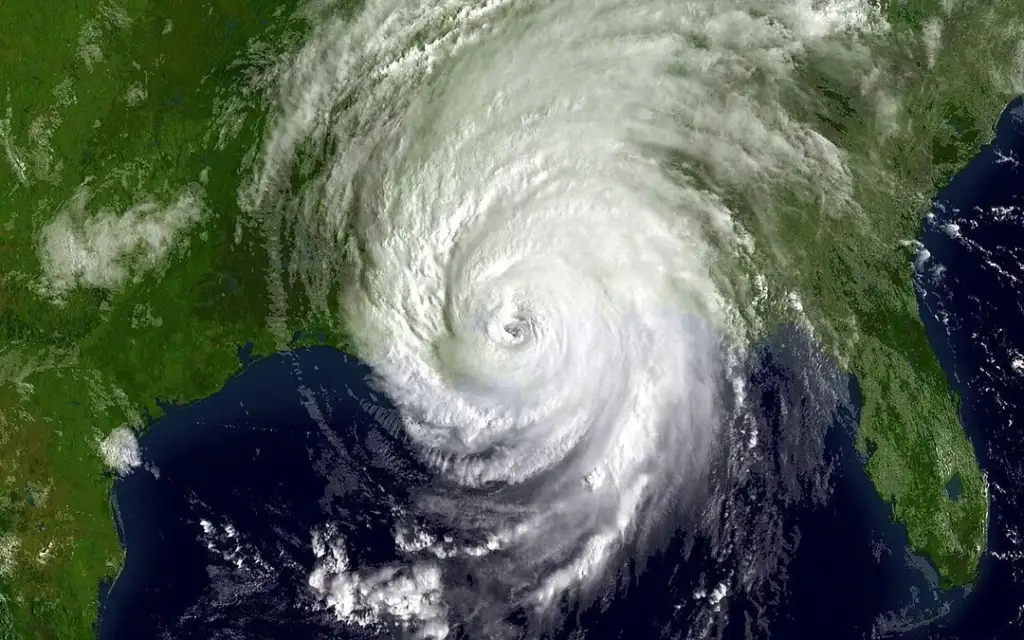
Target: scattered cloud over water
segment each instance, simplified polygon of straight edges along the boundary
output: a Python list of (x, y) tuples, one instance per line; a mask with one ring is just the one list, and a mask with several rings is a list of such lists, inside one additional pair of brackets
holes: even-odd
[(318, 564), (309, 579), (309, 585), (341, 621), (363, 627), (378, 628), (395, 625), (413, 632), (413, 637), (425, 640), (442, 640), (448, 637), (447, 607), (443, 600), (440, 568), (433, 563), (420, 563), (407, 566), (388, 566), (362, 571), (353, 570), (343, 540), (331, 526), (324, 531), (313, 531), (313, 550)]

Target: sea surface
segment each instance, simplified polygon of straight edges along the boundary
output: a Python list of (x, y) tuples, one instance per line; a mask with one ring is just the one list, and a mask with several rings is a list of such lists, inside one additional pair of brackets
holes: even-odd
[[(366, 408), (388, 406), (368, 383), (369, 369), (351, 357), (322, 346), (278, 355), (253, 362), (218, 394), (186, 407), (171, 407), (140, 442), (148, 465), (118, 482), (113, 496), (127, 553), (127, 564), (105, 598), (100, 626), (101, 640), (149, 638), (313, 638), (376, 637), (366, 630), (351, 634), (311, 599), (306, 580), (314, 565), (310, 532), (328, 522), (347, 522), (346, 540), (359, 551), (359, 564), (382, 565), (399, 559), (393, 545), (394, 512), (406, 506), (409, 494), (429, 478), (394, 431), (381, 428), (380, 413)], [(935, 593), (934, 573), (907, 554), (905, 534), (890, 522), (852, 445), (857, 412), (857, 382), (849, 380), (850, 404), (834, 415), (835, 423), (827, 432), (822, 484), (831, 493), (825, 506), (764, 503), (760, 508), (777, 514), (792, 546), (784, 575), (776, 577), (784, 595), (770, 629), (777, 637), (861, 637), (879, 625), (879, 612), (899, 612), (916, 594), (926, 602)], [(713, 559), (721, 554), (707, 540), (681, 532), (620, 591), (583, 611), (567, 612), (591, 638), (659, 637), (664, 630), (676, 635), (694, 625), (694, 609), (705, 573), (722, 570)], [(777, 433), (761, 433), (763, 439), (784, 438), (800, 429), (782, 420), (793, 413), (779, 409), (799, 403), (800, 359), (786, 358), (786, 340), (776, 340), (775, 349), (763, 348), (751, 374), (758, 382), (765, 414), (776, 421)], [(762, 618), (752, 597), (725, 598), (725, 637), (746, 637), (748, 619)], [(908, 615), (893, 615), (896, 625), (920, 622), (913, 614), (935, 615), (926, 606)]]

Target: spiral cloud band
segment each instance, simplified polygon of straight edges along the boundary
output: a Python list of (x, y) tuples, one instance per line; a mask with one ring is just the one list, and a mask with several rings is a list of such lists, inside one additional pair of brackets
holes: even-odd
[[(404, 430), (439, 476), (440, 489), (421, 504), (429, 519), (463, 531), (482, 545), (433, 555), (473, 557), (476, 570), (541, 610), (567, 589), (582, 588), (608, 568), (608, 562), (686, 494), (696, 494), (725, 411), (720, 395), (729, 374), (730, 353), (741, 348), (757, 316), (743, 301), (751, 241), (722, 195), (782, 177), (799, 186), (816, 183), (841, 196), (850, 187), (842, 156), (825, 138), (788, 117), (781, 105), (797, 56), (843, 30), (869, 27), (874, 19), (864, 2), (591, 0), (455, 2), (369, 0), (357, 15), (339, 17), (331, 4), (307, 9), (318, 25), (302, 49), (273, 73), (282, 109), (266, 140), (258, 173), (243, 198), (246, 209), (287, 216), (265, 226), (294, 230), (291, 266), (314, 299), (328, 303), (333, 290), (348, 334), (402, 414)], [(295, 170), (304, 178), (297, 194), (285, 186)], [(491, 572), (487, 556), (510, 560)], [(315, 583), (327, 591), (331, 581), (321, 570)]]

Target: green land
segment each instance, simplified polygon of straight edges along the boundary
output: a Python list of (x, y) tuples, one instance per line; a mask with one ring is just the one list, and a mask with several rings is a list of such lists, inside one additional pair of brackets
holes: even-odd
[[(296, 284), (281, 300), (267, 279), (288, 281), (287, 274), (273, 273), (264, 230), (242, 219), (236, 196), (241, 174), (264, 131), (268, 109), (259, 97), (238, 99), (238, 73), (253, 71), (279, 47), (300, 37), (305, 26), (289, 17), (294, 7), (260, 0), (211, 0), (202, 3), (88, 0), (58, 3), (41, 12), (36, 1), (10, 0), (0, 4), (0, 357), (0, 640), (73, 639), (93, 637), (99, 584), (116, 576), (123, 559), (108, 497), (113, 478), (99, 453), (100, 440), (117, 427), (145, 428), (166, 403), (185, 403), (212, 394), (239, 370), (238, 348), (251, 342), (254, 356), (291, 348), (297, 331), (314, 328), (328, 344), (342, 345), (343, 333), (332, 317), (318, 317)], [(860, 380), (864, 402), (860, 440), (874, 484), (908, 532), (913, 549), (933, 562), (947, 588), (971, 583), (986, 542), (987, 486), (957, 416), (958, 405), (923, 333), (912, 284), (912, 251), (904, 243), (917, 237), (927, 200), (990, 139), (992, 124), (1024, 79), (1013, 58), (1024, 36), (1024, 13), (1015, 2), (953, 2), (902, 0), (885, 9), (891, 29), (869, 43), (884, 59), (901, 108), (888, 129), (864, 117), (879, 107), (866, 104), (859, 80), (831, 72), (828, 59), (808, 59), (801, 80), (822, 96), (800, 116), (848, 153), (861, 217), (837, 221), (799, 194), (777, 195), (778, 228), (797, 230), (779, 241), (785, 257), (764, 261), (771, 279), (800, 294), (808, 318), (836, 358)], [(120, 258), (128, 267), (113, 287), (87, 265), (78, 265), (73, 286), (48, 290), (43, 233), (60, 214), (79, 227), (107, 210), (121, 213), (143, 201), (172, 206), (189, 184), (201, 194), (202, 215), (179, 230), (172, 243), (126, 245)], [(929, 63), (925, 34), (932, 18), (941, 18), (941, 44)], [(956, 476), (964, 488), (958, 499), (949, 499), (944, 488)], [(85, 184), (93, 196), (83, 207), (75, 204)], [(753, 235), (774, 233), (750, 221)], [(146, 250), (159, 251), (160, 261), (146, 261)]]

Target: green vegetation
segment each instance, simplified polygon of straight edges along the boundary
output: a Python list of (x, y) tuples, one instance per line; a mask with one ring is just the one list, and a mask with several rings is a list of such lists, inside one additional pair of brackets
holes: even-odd
[[(238, 347), (251, 342), (256, 356), (286, 345), (267, 326), (266, 264), (260, 238), (237, 232), (236, 190), (242, 157), (262, 132), (261, 116), (238, 109), (237, 134), (221, 140), (210, 135), (216, 105), (235, 80), (231, 66), (271, 24), (285, 28), (273, 15), (291, 11), (280, 3), (227, 0), (202, 3), (114, 3), (90, 1), (58, 4), (42, 12), (31, 1), (0, 4), (0, 142), (5, 156), (0, 164), (0, 374), (0, 639), (89, 638), (96, 616), (100, 581), (115, 576), (123, 559), (107, 496), (112, 480), (99, 454), (99, 440), (117, 426), (138, 427), (161, 412), (158, 402), (184, 403), (213, 393), (239, 368)], [(184, 185), (202, 183), (202, 208), (222, 215), (204, 215), (158, 266), (136, 261), (131, 244), (120, 261), (130, 266), (125, 287), (71, 289), (56, 298), (43, 292), (40, 233), (87, 181), (93, 196), (86, 209), (91, 215), (108, 206), (114, 218), (143, 200), (167, 206), (176, 202)], [(118, 236), (131, 235), (133, 228), (121, 226)]]
[[(800, 82), (817, 87), (817, 101), (794, 105), (794, 110), (843, 150), (852, 173), (853, 203), (836, 203), (818, 191), (794, 194), (784, 184), (773, 192), (771, 223), (749, 221), (780, 255), (766, 266), (770, 280), (800, 294), (806, 316), (836, 357), (859, 379), (863, 400), (858, 446), (867, 458), (867, 469), (880, 495), (892, 506), (894, 519), (906, 526), (912, 548), (935, 565), (946, 589), (972, 583), (987, 540), (988, 487), (958, 416), (959, 407), (924, 333), (912, 284), (915, 243), (931, 197), (991, 139), (993, 127), (1006, 104), (1024, 87), (1024, 69), (1014, 68), (1024, 14), (1015, 2), (959, 3), (947, 15), (937, 2), (888, 2), (889, 32), (860, 38), (875, 54), (861, 76), (850, 74), (848, 61), (837, 61), (829, 50), (810, 51)], [(951, 500), (944, 487), (956, 476), (963, 482), (961, 495)]]
[[(877, 158), (897, 189), (871, 187), (872, 168), (863, 167), (859, 200), (870, 215), (873, 250), (859, 250), (866, 267), (868, 258), (874, 262), (872, 271), (856, 270), (840, 291), (847, 294), (864, 337), (855, 348), (851, 365), (864, 387), (865, 408), (861, 423), (862, 448), (873, 451), (867, 468), (881, 495), (892, 503), (896, 519), (906, 525), (913, 547), (937, 565), (945, 586), (961, 586), (972, 582), (987, 540), (988, 487), (958, 418), (958, 400), (949, 393), (946, 379), (927, 342), (916, 312), (917, 304), (910, 287), (911, 261), (900, 240), (917, 239), (921, 212), (929, 199), (990, 140), (999, 114), (1024, 83), (1021, 70), (1012, 67), (1021, 42), (1023, 13), (1017, 3), (999, 2), (982, 9), (967, 2), (942, 21), (942, 43), (929, 69), (926, 41), (905, 50), (914, 56), (902, 60), (904, 118), (899, 130), (876, 149), (862, 154), (870, 162)], [(889, 17), (895, 28), (923, 31), (917, 14), (923, 3), (895, 3)], [(946, 496), (945, 487), (955, 475), (963, 481), (963, 492), (955, 501)], [(865, 286), (866, 273), (889, 277)]]
[[(0, 640), (75, 639), (91, 636), (99, 582), (116, 575), (122, 560), (107, 496), (112, 480), (98, 453), (98, 441), (117, 426), (139, 427), (161, 412), (158, 401), (184, 403), (211, 394), (239, 369), (237, 348), (252, 342), (256, 356), (289, 347), (292, 329), (314, 326), (336, 345), (343, 337), (332, 318), (312, 317), (297, 293), (289, 295), (286, 329), (268, 322), (275, 307), (268, 291), (264, 229), (240, 223), (235, 194), (246, 153), (263, 132), (261, 104), (239, 104), (232, 122), (215, 122), (236, 83), (240, 57), (256, 65), (287, 37), (289, 6), (262, 0), (208, 0), (202, 3), (88, 0), (57, 3), (42, 11), (30, 0), (0, 2), (0, 419)], [(942, 43), (930, 68), (921, 36), (926, 18), (942, 14), (937, 1), (893, 2), (888, 15), (893, 29), (869, 44), (886, 53), (884, 75), (900, 108), (891, 120), (865, 116), (883, 111), (862, 90), (862, 79), (832, 74), (825, 51), (801, 80), (820, 88), (823, 99), (800, 115), (849, 153), (859, 213), (837, 216), (811, 194), (777, 193), (775, 226), (755, 230), (786, 249), (783, 257), (765, 265), (773, 280), (801, 293), (805, 311), (823, 339), (861, 382), (865, 404), (860, 433), (871, 476), (918, 551), (934, 562), (947, 586), (969, 584), (984, 546), (987, 509), (986, 485), (956, 415), (957, 405), (924, 336), (911, 283), (911, 254), (901, 243), (916, 237), (926, 200), (988, 140), (992, 125), (1014, 90), (1006, 75), (1021, 33), (1008, 30), (1024, 17), (1010, 0), (981, 11), (975, 2), (943, 20)], [(91, 215), (108, 206), (117, 215), (146, 200), (167, 209), (189, 184), (201, 185), (203, 216), (185, 226), (159, 265), (146, 264), (132, 244), (117, 261), (128, 266), (122, 287), (71, 287), (57, 295), (45, 292), (42, 235), (61, 210), (79, 225), (84, 214), (69, 205), (86, 182), (93, 195), (86, 208)], [(954, 475), (962, 479), (963, 494), (954, 502), (944, 488)]]

